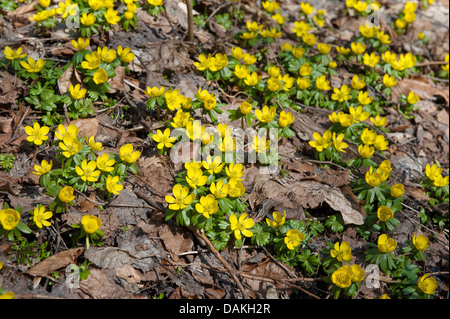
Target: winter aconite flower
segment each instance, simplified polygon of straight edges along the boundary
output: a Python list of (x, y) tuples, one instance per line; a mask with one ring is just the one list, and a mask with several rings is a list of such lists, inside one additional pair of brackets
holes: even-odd
[(76, 100), (84, 98), (86, 94), (87, 90), (83, 88), (80, 87), (80, 84), (76, 84), (75, 86), (71, 85), (69, 87), (69, 91), (72, 98)]
[(429, 245), (429, 241), (428, 237), (421, 235), (417, 235), (419, 236), (414, 235), (412, 239), (413, 244), (417, 250), (421, 251), (425, 251), (428, 247)]
[(390, 195), (393, 197), (397, 198), (403, 196), (405, 189), (404, 190), (404, 185), (400, 183), (398, 183), (396, 184), (391, 186), (390, 191)]
[(79, 37), (77, 41), (73, 40), (71, 42), (72, 46), (76, 49), (81, 51), (88, 47), (90, 43), (90, 38), (83, 38)]
[(383, 78), (383, 84), (388, 88), (390, 88), (396, 85), (397, 83), (397, 82), (394, 77), (389, 75), (390, 74), (385, 74)]
[(65, 203), (69, 203), (73, 201), (75, 198), (74, 194), (73, 196), (74, 191), (73, 187), (69, 186), (64, 186), (66, 187), (62, 188), (58, 194), (58, 198), (61, 202)]
[(114, 194), (114, 195), (118, 195), (121, 190), (123, 190), (124, 186), (122, 184), (118, 183), (119, 181), (119, 176), (108, 176), (106, 182), (106, 188), (108, 192)]
[(233, 179), (237, 181), (242, 181), (243, 179), (242, 177), (244, 173), (243, 169), (243, 165), (240, 163), (230, 163), (228, 167), (226, 167), (226, 174), (231, 178), (229, 179)]
[(196, 210), (206, 218), (210, 218), (211, 215), (216, 213), (217, 212), (219, 208), (218, 203), (214, 196), (215, 195), (209, 194), (200, 198), (200, 202), (195, 205)]
[(340, 244), (337, 242), (335, 243), (334, 248), (330, 250), (330, 255), (334, 258), (335, 258), (339, 261), (349, 261), (352, 259), (351, 250), (349, 242), (345, 241)]
[(234, 235), (237, 240), (241, 239), (243, 234), (246, 237), (251, 237), (253, 236), (253, 232), (249, 230), (254, 224), (254, 220), (250, 218), (247, 218), (247, 213), (243, 213), (239, 218), (234, 214), (232, 214), (229, 218), (231, 229), (233, 232), (234, 230)]
[(331, 97), (332, 99), (341, 103), (345, 101), (348, 101), (351, 97), (350, 92), (351, 94), (351, 90), (346, 84), (342, 85), (340, 89), (338, 88), (334, 88), (334, 92)]
[(34, 122), (33, 127), (29, 126), (26, 126), (25, 129), (26, 134), (28, 135), (27, 140), (28, 141), (36, 145), (42, 145), (43, 141), (49, 140), (48, 139), (49, 127), (45, 126), (41, 127), (39, 123), (38, 122)]
[(106, 72), (103, 68), (99, 68), (94, 74), (93, 77), (93, 81), (98, 85), (107, 82), (108, 78), (108, 76)]
[(38, 73), (42, 70), (46, 63), (47, 62), (43, 59), (40, 59), (36, 61), (30, 57), (28, 57), (27, 62), (23, 61), (20, 62), (21, 66), (28, 72), (33, 73)]
[(106, 153), (103, 154), (97, 157), (96, 161), (97, 167), (100, 170), (104, 172), (110, 172), (114, 170), (114, 168), (115, 160), (110, 158), (108, 154)]
[(197, 189), (198, 186), (202, 186), (206, 184), (208, 177), (205, 175), (203, 175), (203, 171), (200, 169), (191, 169), (187, 170), (186, 180), (190, 186), (192, 188)]
[(332, 145), (332, 143), (331, 139), (332, 135), (331, 131), (328, 130), (324, 132), (323, 136), (316, 132), (313, 133), (313, 137), (316, 141), (309, 141), (309, 145), (317, 150), (317, 152), (321, 152)]
[(334, 147), (336, 151), (346, 153), (345, 148), (349, 147), (348, 146), (348, 144), (342, 140), (344, 139), (344, 134), (340, 134), (336, 136), (336, 134), (334, 131), (332, 136), (333, 142), (333, 147)]
[(80, 166), (75, 166), (75, 170), (78, 175), (80, 176), (83, 181), (95, 182), (97, 181), (100, 174), (101, 174), (100, 170), (96, 170), (97, 166), (96, 162), (91, 160), (88, 164), (87, 160), (83, 160), (81, 164), (81, 168)]
[(46, 211), (46, 210), (45, 206), (39, 206), (41, 207), (36, 207), (33, 212), (33, 220), (38, 228), (42, 228), (44, 226), (49, 227), (47, 226), (51, 226), (51, 223), (47, 220), (50, 219), (53, 215), (54, 214), (50, 211)]
[(20, 47), (16, 50), (11, 49), (9, 46), (6, 46), (4, 50), (5, 58), (9, 60), (16, 60), (24, 58), (26, 55), (27, 54), (22, 54), (22, 47)]
[(380, 221), (388, 221), (386, 220), (391, 219), (394, 217), (394, 213), (391, 208), (383, 205), (379, 207), (377, 211), (377, 216)]
[(259, 120), (260, 121), (264, 123), (268, 123), (272, 121), (276, 114), (276, 108), (274, 107), (269, 108), (267, 105), (264, 105), (262, 110), (257, 109), (256, 111), (255, 109), (255, 114)]
[(284, 127), (288, 126), (293, 123), (295, 119), (291, 112), (289, 112), (281, 111), (278, 122), (280, 126), (284, 128)]
[(166, 195), (165, 198), (166, 202), (169, 203), (169, 209), (173, 210), (177, 210), (184, 209), (193, 202), (196, 196), (195, 193), (193, 193), (189, 194), (189, 189), (188, 187), (184, 187), (179, 184), (176, 184), (173, 188), (172, 192), (174, 196)]
[(432, 275), (428, 273), (420, 277), (418, 281), (418, 286), (424, 293), (432, 295), (433, 294), (434, 294), (437, 288), (437, 282), (435, 278), (431, 277), (428, 276)]
[(331, 279), (334, 284), (340, 288), (344, 289), (348, 287), (352, 284), (352, 278), (353, 274), (349, 266), (348, 265), (344, 265), (338, 269), (333, 272), (331, 276)]
[(0, 210), (0, 224), (4, 230), (9, 231), (14, 229), (18, 224), (20, 220), (20, 213), (15, 210), (11, 208), (6, 208), (8, 209), (4, 209)]
[(209, 174), (217, 174), (221, 172), (222, 171), (225, 164), (226, 163), (222, 163), (222, 160), (220, 156), (217, 156), (212, 159), (211, 155), (208, 155), (206, 161), (202, 161), (202, 165), (204, 169), (205, 168)]
[(32, 172), (36, 175), (43, 175), (48, 173), (51, 171), (53, 163), (51, 159), (49, 163), (45, 160), (43, 160), (40, 166), (35, 164), (34, 169), (36, 171)]
[(120, 20), (120, 16), (118, 15), (118, 11), (113, 9), (114, 8), (107, 8), (109, 9), (105, 12), (104, 16), (106, 20), (109, 24), (113, 25), (117, 24)]
[(213, 195), (218, 199), (224, 198), (228, 195), (230, 187), (230, 183), (224, 183), (224, 180), (220, 180), (216, 183), (217, 182), (212, 182), (210, 186), (210, 190)]
[(175, 137), (170, 137), (171, 132), (169, 128), (166, 128), (164, 132), (164, 133), (157, 129), (157, 133), (152, 135), (152, 139), (159, 144), (157, 144), (157, 149), (162, 149), (163, 147), (170, 148), (174, 145), (172, 144), (178, 139)]
[(316, 81), (316, 85), (317, 89), (321, 90), (322, 91), (327, 91), (331, 89), (330, 85), (330, 81), (327, 80), (325, 75), (321, 75), (323, 76), (318, 77)]
[(305, 235), (303, 233), (296, 229), (291, 229), (289, 230), (288, 230), (284, 239), (284, 243), (285, 243), (288, 249), (293, 250), (300, 245), (303, 240), (305, 239)]
[(117, 49), (117, 53), (119, 56), (122, 62), (127, 63), (128, 63), (134, 60), (135, 56), (135, 54), (129, 50), (131, 49), (127, 47), (126, 48), (122, 48), (122, 46), (119, 46)]
[(81, 220), (81, 224), (83, 228), (84, 231), (88, 234), (93, 234), (99, 230), (102, 224), (102, 220), (99, 218), (95, 216), (91, 215), (84, 215), (82, 219)]
[(275, 211), (272, 214), (273, 219), (266, 218), (266, 223), (270, 226), (274, 228), (280, 227), (285, 224), (286, 214), (285, 210), (282, 217), (279, 212)]
[(141, 154), (141, 152), (139, 151), (133, 151), (133, 145), (131, 144), (126, 144), (121, 147), (119, 151), (119, 156), (121, 160), (130, 164), (134, 164)]
[(389, 253), (395, 250), (397, 246), (397, 242), (390, 238), (385, 234), (381, 234), (378, 238), (377, 243), (378, 248), (381, 253)]
[(68, 136), (63, 137), (63, 141), (59, 143), (59, 146), (63, 152), (62, 151), (62, 155), (68, 158), (75, 155), (81, 150), (82, 146), (82, 144), (75, 138)]

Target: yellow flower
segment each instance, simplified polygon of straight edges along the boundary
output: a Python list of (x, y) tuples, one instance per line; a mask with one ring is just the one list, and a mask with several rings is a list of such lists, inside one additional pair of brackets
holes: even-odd
[(260, 77), (257, 73), (258, 72), (254, 72), (250, 74), (244, 79), (244, 83), (249, 86), (254, 86), (258, 84)]
[(420, 251), (424, 251), (428, 248), (429, 244), (429, 242), (428, 237), (421, 235), (415, 236), (417, 235), (413, 235), (412, 242), (416, 249)]
[(319, 52), (324, 55), (328, 54), (331, 50), (332, 47), (329, 45), (325, 43), (319, 43), (317, 46)]
[(383, 135), (377, 135), (374, 142), (374, 146), (377, 150), (382, 151), (384, 151), (388, 149), (389, 142), (387, 141)]
[(127, 63), (128, 63), (134, 60), (135, 56), (136, 55), (132, 52), (130, 52), (130, 48), (126, 47), (127, 48), (122, 48), (122, 46), (119, 46), (117, 49), (117, 53), (119, 56), (122, 62)]
[(159, 87), (161, 88), (155, 87), (151, 87), (153, 88), (147, 87), (145, 91), (144, 90), (144, 94), (148, 96), (149, 97), (156, 97), (161, 96), (164, 92), (165, 91), (164, 87)]
[(374, 172), (372, 166), (368, 169), (370, 170), (366, 172), (365, 177), (366, 183), (372, 187), (376, 187), (377, 186), (383, 182), (387, 180), (388, 176), (389, 175), (384, 172), (378, 173), (380, 172)]
[(244, 101), (239, 107), (240, 112), (244, 115), (246, 115), (250, 113), (252, 109), (252, 105), (246, 101)]
[(246, 237), (252, 237), (253, 233), (249, 229), (254, 226), (254, 220), (250, 218), (247, 218), (247, 213), (243, 213), (238, 219), (236, 215), (232, 214), (229, 218), (231, 230), (234, 231), (234, 235), (237, 240), (241, 239), (243, 234)]
[(219, 199), (227, 197), (228, 193), (229, 193), (230, 185), (229, 183), (226, 184), (225, 185), (224, 180), (219, 180), (217, 183), (213, 182), (211, 183), (210, 188), (211, 193), (217, 198)]
[(178, 128), (185, 127), (192, 118), (189, 112), (183, 112), (182, 108), (178, 109), (176, 114), (174, 118), (173, 117), (173, 122), (171, 122), (172, 127), (174, 128)]
[(237, 64), (235, 67), (234, 74), (240, 79), (244, 79), (251, 73), (245, 65), (241, 65)]
[(51, 223), (47, 220), (51, 218), (54, 214), (50, 211), (46, 211), (45, 206), (40, 206), (42, 207), (36, 207), (33, 212), (33, 220), (37, 226), (38, 228), (42, 228), (44, 226), (49, 227), (47, 226), (51, 226)]
[(245, 40), (250, 40), (255, 38), (258, 34), (255, 32), (244, 32), (240, 37)]
[(313, 133), (313, 137), (316, 141), (309, 141), (309, 145), (314, 148), (319, 152), (321, 152), (332, 145), (331, 139), (332, 135), (330, 130), (326, 130), (322, 137), (319, 133), (315, 132)]
[(105, 153), (100, 156), (97, 157), (96, 162), (97, 168), (104, 172), (110, 172), (114, 170), (113, 164), (114, 165), (115, 164), (115, 160), (114, 159), (110, 159), (108, 154), (106, 153)]
[(348, 55), (351, 51), (351, 49), (350, 48), (346, 48), (342, 46), (343, 47), (336, 47), (337, 52), (340, 54), (344, 55)]
[(436, 164), (433, 164), (431, 167), (428, 163), (426, 166), (425, 172), (427, 177), (432, 181), (433, 181), (439, 176), (442, 174), (443, 169)]
[(267, 105), (264, 105), (262, 111), (260, 109), (256, 109), (255, 111), (255, 114), (259, 120), (260, 121), (264, 123), (269, 123), (272, 121), (276, 114), (276, 108), (274, 107), (269, 108)]
[(209, 67), (210, 70), (214, 72), (220, 71), (222, 69), (228, 65), (228, 60), (227, 55), (219, 53), (217, 53), (214, 58), (213, 58)]
[(90, 38), (78, 38), (78, 40), (77, 41), (73, 40), (71, 42), (72, 46), (76, 49), (78, 50), (82, 50), (89, 46), (90, 42)]
[(79, 131), (77, 126), (73, 124), (70, 124), (67, 129), (61, 124), (59, 124), (58, 127), (57, 131), (55, 131), (55, 136), (57, 139), (62, 141), (64, 138), (65, 137), (77, 138)]
[(85, 59), (87, 61), (82, 61), (81, 64), (82, 68), (86, 70), (91, 70), (96, 69), (99, 67), (101, 60), (101, 58), (98, 52), (96, 51), (95, 51), (91, 53), (93, 54), (86, 54)]
[(389, 237), (385, 234), (383, 234), (378, 237), (377, 244), (379, 251), (383, 253), (389, 253), (395, 250), (397, 246), (397, 242), (392, 239), (393, 238), (387, 238)]
[(284, 225), (286, 217), (286, 212), (284, 211), (282, 217), (281, 214), (279, 212), (275, 211), (272, 214), (273, 220), (266, 218), (266, 223), (270, 226), (274, 228), (280, 227), (283, 225)]
[(361, 156), (367, 159), (373, 156), (375, 150), (374, 147), (372, 147), (366, 144), (362, 144), (358, 146), (358, 151)]
[(202, 186), (206, 184), (208, 179), (207, 175), (203, 175), (203, 171), (200, 169), (191, 169), (187, 170), (186, 180), (192, 189), (193, 188), (197, 190), (198, 186)]
[(279, 118), (278, 124), (279, 122), (280, 127), (284, 127), (288, 126), (293, 123), (295, 119), (291, 112), (287, 112), (287, 114), (285, 111), (281, 111)]
[(351, 90), (347, 85), (343, 84), (340, 89), (336, 88), (333, 89), (334, 92), (331, 97), (332, 99), (341, 103), (345, 101), (351, 100), (350, 99), (351, 97), (350, 92), (351, 94)]
[(113, 49), (108, 49), (107, 47), (103, 47), (103, 48), (98, 47), (97, 49), (97, 53), (98, 53), (102, 61), (106, 63), (110, 63), (114, 61), (115, 60), (117, 56), (117, 52)]
[(449, 183), (449, 176), (444, 177), (441, 175), (439, 175), (434, 179), (433, 184), (436, 186), (441, 188), (446, 187)]
[(369, 96), (369, 92), (367, 90), (366, 92), (360, 91), (358, 94), (358, 100), (362, 106), (368, 105), (368, 104), (372, 103), (373, 99), (373, 97)]
[(194, 62), (194, 66), (200, 71), (204, 71), (204, 70), (208, 69), (211, 64), (211, 55), (209, 54), (207, 58), (204, 54), (200, 54), (198, 58), (199, 62)]
[(299, 22), (297, 21), (294, 22), (294, 26), (296, 26), (292, 30), (298, 37), (302, 37), (307, 34), (308, 31), (311, 30), (311, 26), (303, 20)]
[(126, 144), (121, 147), (119, 151), (119, 156), (121, 160), (130, 164), (134, 163), (138, 159), (141, 154), (141, 152), (139, 151), (133, 151), (133, 145), (131, 144)]
[(230, 163), (228, 167), (225, 168), (226, 174), (231, 178), (229, 179), (233, 179), (237, 181), (242, 181), (243, 179), (242, 177), (244, 173), (243, 169), (243, 165), (241, 163), (235, 164), (237, 163)]
[(352, 282), (359, 282), (364, 280), (365, 271), (362, 269), (361, 269), (360, 265), (356, 264), (353, 265), (349, 267), (352, 274), (352, 279), (351, 277)]
[(38, 73), (42, 70), (46, 63), (47, 62), (43, 59), (40, 59), (36, 61), (30, 57), (28, 57), (27, 62), (21, 61), (20, 62), (21, 65), (27, 72), (32, 73)]
[(229, 186), (228, 195), (235, 198), (237, 197), (241, 197), (245, 192), (245, 188), (242, 183), (242, 182), (232, 179), (228, 184)]
[(6, 46), (3, 52), (4, 52), (5, 56), (8, 60), (15, 60), (20, 59), (26, 56), (26, 54), (22, 54), (22, 47), (20, 47), (15, 51), (8, 46)]
[(383, 31), (378, 31), (376, 35), (379, 41), (384, 44), (390, 44), (391, 42), (389, 34), (385, 34), (385, 32)]
[(344, 142), (343, 141), (344, 137), (344, 133), (340, 134), (336, 137), (336, 133), (334, 131), (332, 136), (333, 140), (333, 145), (336, 151), (341, 152), (347, 153), (346, 152), (344, 149), (348, 147), (348, 144)]
[(76, 100), (84, 98), (87, 91), (85, 88), (81, 89), (81, 88), (80, 84), (76, 84), (74, 87), (72, 84), (69, 87), (69, 91), (70, 93), (72, 98)]
[(371, 26), (364, 24), (359, 26), (359, 30), (362, 36), (369, 39), (375, 36), (377, 29)]
[(270, 91), (275, 92), (281, 89), (283, 85), (282, 81), (277, 78), (271, 76), (267, 82), (267, 86)]
[(319, 90), (324, 91), (330, 90), (331, 89), (330, 85), (330, 81), (327, 80), (325, 75), (321, 75), (323, 76), (318, 77), (316, 81), (316, 86)]
[(6, 208), (8, 209), (4, 209), (0, 210), (0, 224), (4, 230), (9, 231), (15, 229), (18, 224), (20, 220), (20, 213), (15, 210), (11, 208)]
[(366, 48), (366, 45), (360, 42), (354, 43), (353, 41), (351, 44), (351, 50), (352, 50), (354, 54), (359, 55), (365, 52)]
[(356, 122), (354, 116), (355, 115), (350, 114), (342, 113), (344, 112), (339, 112), (338, 115), (340, 125), (344, 127), (349, 127), (355, 123)]
[(75, 166), (75, 170), (78, 175), (80, 176), (83, 181), (95, 182), (99, 179), (98, 178), (101, 173), (98, 169), (96, 171), (97, 165), (96, 161), (90, 161), (88, 164), (87, 160), (83, 160), (81, 164), (81, 168), (80, 166)]
[(108, 176), (106, 182), (106, 188), (108, 192), (114, 194), (114, 195), (118, 195), (121, 190), (123, 190), (124, 186), (123, 185), (118, 183), (119, 181), (119, 176)]
[(391, 196), (397, 198), (403, 196), (404, 192), (404, 185), (400, 183), (398, 183), (396, 184), (391, 186), (390, 191)]
[(51, 1), (52, 0), (39, 0), (39, 4), (42, 8), (46, 8), (50, 5)]
[(380, 117), (378, 114), (375, 118), (371, 117), (370, 116), (370, 120), (373, 124), (375, 126), (378, 128), (384, 127), (387, 123), (387, 118), (385, 117)]
[(391, 299), (386, 293), (382, 295), (379, 299)]
[(73, 138), (69, 136), (65, 136), (62, 141), (62, 142), (59, 143), (59, 146), (63, 152), (61, 153), (67, 158), (68, 158), (75, 155), (76, 154), (81, 150), (82, 146), (80, 142), (75, 138)]
[(39, 123), (38, 122), (34, 122), (33, 127), (29, 126), (25, 126), (25, 131), (28, 136), (27, 141), (35, 144), (36, 145), (41, 145), (44, 141), (48, 140), (49, 127), (45, 126), (41, 127)]
[(380, 56), (379, 56), (374, 52), (373, 51), (370, 55), (367, 53), (365, 54), (363, 58), (363, 62), (364, 64), (374, 68), (379, 62), (380, 60)]
[(440, 67), (443, 69), (441, 70), (443, 70), (448, 73), (449, 71), (449, 55), (448, 52), (445, 56), (445, 62), (446, 62), (448, 63), (444, 65)]
[(193, 193), (189, 194), (189, 190), (187, 186), (184, 187), (179, 184), (176, 184), (173, 188), (173, 196), (167, 195), (165, 197), (166, 202), (169, 203), (169, 209), (174, 210), (178, 210), (187, 208), (194, 200), (196, 195)]
[(418, 95), (412, 91), (410, 91), (408, 96), (407, 99), (408, 103), (412, 105), (413, 105), (420, 101), (420, 99)]
[(386, 175), (386, 180), (388, 175), (389, 175), (392, 170), (392, 168), (389, 160), (384, 160), (379, 166), (378, 168), (381, 172), (382, 173)]
[(397, 62), (397, 55), (394, 53), (389, 52), (391, 51), (386, 51), (386, 52), (382, 54), (382, 58), (385, 63), (388, 64), (393, 64)]
[(365, 1), (358, 0), (358, 2), (357, 0), (353, 6), (353, 8), (359, 12), (366, 12), (367, 7), (368, 5), (369, 4)]
[(48, 161), (44, 160), (41, 162), (41, 166), (37, 165), (34, 166), (34, 170), (36, 171), (32, 172), (36, 175), (42, 175), (46, 174), (51, 171), (52, 167), (52, 160), (49, 161), (51, 162), (46, 162)]
[(254, 64), (257, 60), (256, 56), (251, 54), (245, 53), (243, 58), (244, 64), (249, 65), (250, 65)]
[(210, 218), (211, 215), (216, 213), (217, 212), (219, 208), (218, 203), (214, 196), (215, 195), (209, 194), (200, 198), (200, 202), (195, 205), (196, 210), (206, 218)]
[(263, 1), (262, 4), (263, 8), (268, 12), (270, 13), (274, 12), (274, 11), (279, 9), (280, 5), (280, 4), (275, 1)]
[(293, 250), (300, 245), (303, 240), (305, 239), (305, 235), (298, 230), (296, 229), (289, 229), (286, 234), (285, 239), (284, 237), (284, 242), (286, 245), (288, 249)]
[(108, 76), (106, 72), (103, 68), (99, 68), (94, 74), (93, 77), (93, 81), (98, 85), (104, 83), (108, 80)]
[(157, 130), (157, 134), (153, 134), (152, 139), (159, 144), (157, 144), (157, 149), (161, 149), (164, 147), (170, 148), (173, 146), (173, 142), (175, 142), (177, 138), (175, 137), (170, 137), (171, 132), (169, 128), (166, 128), (163, 134), (161, 130)]
[(260, 25), (256, 22), (252, 22), (248, 21), (247, 23), (246, 21), (246, 26), (248, 31), (253, 32), (258, 32), (264, 28), (264, 25)]
[(297, 84), (300, 90), (305, 90), (309, 88), (310, 86), (310, 79), (305, 77), (302, 77), (297, 79)]
[(334, 284), (340, 288), (344, 289), (349, 287), (351, 285), (352, 281), (352, 277), (353, 273), (348, 265), (344, 265), (338, 269), (333, 272), (331, 276), (331, 279)]
[(360, 79), (358, 75), (354, 75), (351, 82), (352, 88), (356, 89), (357, 90), (362, 90), (366, 85), (364, 79)]
[(273, 19), (279, 24), (281, 25), (282, 24), (285, 22), (285, 18), (279, 13), (275, 13), (277, 14), (271, 16), (272, 18)]
[(379, 207), (377, 211), (377, 216), (380, 221), (387, 221), (388, 219), (392, 219), (394, 216), (394, 212), (388, 207), (383, 205)]
[(390, 74), (385, 74), (383, 78), (383, 84), (388, 88), (390, 88), (396, 85), (397, 84), (397, 80), (396, 82), (395, 77), (388, 75)]
[(100, 228), (102, 224), (102, 220), (99, 218), (95, 216), (91, 215), (84, 215), (81, 220), (81, 224), (82, 226), (84, 231), (88, 234), (92, 234), (98, 231)]
[(377, 136), (376, 132), (368, 128), (365, 128), (361, 134), (361, 136), (360, 137), (362, 142), (367, 145), (371, 145), (374, 143)]
[(209, 174), (217, 174), (221, 172), (222, 171), (225, 164), (226, 163), (222, 163), (222, 160), (220, 156), (217, 156), (212, 159), (211, 155), (208, 155), (206, 161), (202, 161), (202, 166), (206, 169)]
[(92, 151), (99, 151), (104, 149), (101, 142), (95, 142), (94, 136), (90, 136), (88, 140), (88, 144)]
[(351, 261), (352, 259), (351, 250), (349, 242), (345, 241), (340, 244), (337, 241), (334, 246), (334, 247), (335, 248), (330, 250), (330, 255), (334, 258), (335, 258), (339, 261)]
[(311, 65), (310, 67), (309, 63), (304, 63), (299, 70), (300, 75), (303, 77), (307, 76), (311, 74), (312, 70)]
[(317, 41), (317, 37), (313, 34), (304, 34), (302, 37), (302, 41), (307, 45), (312, 47), (313, 46), (315, 45)]
[(147, 1), (150, 5), (157, 6), (162, 6), (163, 4), (163, 0), (147, 0)]
[(303, 57), (306, 51), (303, 47), (297, 47), (292, 49), (292, 53), (295, 58), (299, 58)]
[(312, 6), (308, 3), (302, 3), (304, 2), (300, 3), (301, 8), (302, 12), (306, 15), (310, 15), (314, 11), (314, 7)]
[(355, 122), (363, 121), (367, 120), (367, 118), (371, 115), (367, 112), (363, 111), (363, 107), (362, 106), (358, 106), (356, 109), (352, 107), (349, 108), (349, 112), (353, 117)]
[(89, 15), (86, 11), (85, 14), (84, 12), (80, 18), (80, 22), (85, 26), (91, 26), (95, 23), (96, 19), (94, 13), (89, 13)]
[(272, 29), (264, 29), (260, 31), (260, 35), (264, 38), (277, 38), (281, 37), (282, 34), (281, 31), (278, 31), (274, 28), (270, 28)]
[(105, 12), (104, 16), (106, 20), (109, 24), (113, 25), (117, 24), (120, 20), (120, 16), (118, 15), (118, 11), (113, 9), (114, 8), (107, 8), (109, 9)]
[(61, 202), (65, 203), (69, 203), (73, 201), (75, 198), (75, 196), (73, 194), (74, 190), (73, 187), (69, 186), (64, 186), (66, 187), (62, 188), (58, 194), (58, 198)]
[(431, 276), (431, 274), (426, 274), (422, 276), (421, 276), (418, 281), (418, 286), (424, 293), (429, 294), (435, 294), (435, 292), (438, 286), (437, 287), (437, 282), (435, 278), (428, 276)]
[(253, 141), (253, 142), (251, 145), (252, 149), (253, 149), (258, 153), (262, 153), (266, 151), (270, 146), (270, 140), (267, 140), (265, 136), (259, 137), (261, 136), (254, 136)]
[(242, 59), (246, 53), (241, 47), (234, 47), (231, 49), (231, 53), (232, 57), (233, 57), (238, 60)]

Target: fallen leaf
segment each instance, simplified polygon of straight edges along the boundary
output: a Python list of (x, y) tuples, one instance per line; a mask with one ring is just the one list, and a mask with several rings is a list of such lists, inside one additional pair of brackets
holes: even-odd
[(118, 285), (116, 284), (114, 280), (103, 271), (99, 269), (90, 269), (91, 272), (87, 279), (80, 281), (80, 289), (84, 292), (89, 295), (94, 299), (129, 299), (133, 296), (124, 290)]
[(45, 277), (54, 280), (54, 278), (50, 275), (55, 271), (65, 267), (70, 264), (75, 264), (78, 257), (83, 253), (84, 249), (83, 247), (77, 247), (60, 252), (53, 255), (42, 261), (36, 265), (25, 272), (27, 274), (32, 276)]

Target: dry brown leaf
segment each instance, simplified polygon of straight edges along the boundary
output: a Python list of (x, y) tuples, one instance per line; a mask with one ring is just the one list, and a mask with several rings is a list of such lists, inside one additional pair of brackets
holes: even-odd
[(193, 246), (193, 242), (192, 235), (188, 233), (182, 231), (177, 227), (164, 224), (159, 229), (159, 236), (164, 244), (165, 248), (169, 251), (171, 257), (174, 261), (178, 261), (179, 259), (178, 255), (184, 252), (191, 251)]
[(449, 100), (449, 93), (448, 89), (443, 89), (439, 88), (430, 80), (422, 76), (415, 77), (407, 78), (401, 80), (393, 87), (392, 92), (392, 97), (394, 102), (398, 102), (401, 94), (408, 96), (409, 92), (413, 91), (423, 100), (428, 99), (436, 95), (443, 97), (448, 104)]
[(97, 269), (90, 269), (91, 272), (87, 279), (80, 281), (80, 288), (81, 290), (95, 299), (129, 299), (133, 296), (124, 290), (115, 283), (113, 279), (109, 277), (106, 273), (101, 270)]
[(39, 1), (37, 0), (33, 1), (33, 2), (20, 6), (13, 11), (12, 12), (8, 12), (7, 16), (21, 16), (24, 14), (32, 11), (35, 10), (35, 6), (37, 5)]
[(127, 281), (128, 283), (133, 284), (137, 284), (141, 282), (142, 278), (142, 274), (130, 265), (125, 266), (118, 268), (116, 268), (116, 273), (117, 277), (121, 278)]
[(78, 257), (83, 253), (84, 249), (83, 247), (77, 247), (60, 252), (45, 259), (36, 265), (25, 272), (27, 274), (32, 276), (45, 277), (53, 280), (55, 279), (50, 275), (55, 271), (65, 267), (70, 264), (75, 264)]

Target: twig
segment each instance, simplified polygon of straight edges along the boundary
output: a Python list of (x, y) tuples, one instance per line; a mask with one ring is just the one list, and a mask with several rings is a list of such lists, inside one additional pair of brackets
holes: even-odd
[(202, 25), (201, 27), (203, 28), (209, 21), (212, 17), (224, 7), (230, 4), (229, 2), (224, 2), (223, 4), (218, 7), (215, 11), (211, 13)]
[(185, 2), (187, 7), (187, 11), (188, 29), (188, 41), (191, 42), (194, 40), (194, 29), (193, 12), (191, 0), (185, 0)]
[(235, 272), (231, 267), (220, 254), (211, 242), (208, 237), (197, 228), (192, 226), (188, 228), (195, 234), (195, 235), (199, 237), (206, 243), (209, 248), (214, 254), (221, 262), (227, 270), (233, 279), (236, 283), (243, 296), (243, 299), (248, 299), (249, 297), (245, 289), (239, 279), (236, 277)]
[(443, 61), (428, 61), (430, 62), (425, 62), (419, 63), (414, 66), (419, 67), (420, 67), (432, 65), (442, 65), (449, 64), (449, 62)]

